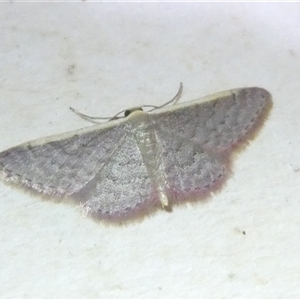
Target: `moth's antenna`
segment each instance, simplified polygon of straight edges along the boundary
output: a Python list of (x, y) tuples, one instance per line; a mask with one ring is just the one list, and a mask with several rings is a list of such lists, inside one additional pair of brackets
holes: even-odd
[[(83, 119), (96, 124), (102, 123), (103, 122), (98, 122), (94, 120), (105, 120), (109, 121), (114, 120), (121, 118), (125, 118), (125, 116), (121, 116), (119, 115), (123, 113), (128, 110), (123, 110), (117, 113), (115, 116), (111, 117), (94, 117), (83, 114), (71, 107), (70, 108), (69, 106), (70, 110)], [(157, 109), (164, 107), (173, 102), (173, 105), (177, 103), (177, 102), (180, 98), (182, 93), (183, 87), (182, 83), (180, 83), (180, 86), (178, 91), (176, 95), (169, 101), (165, 103), (160, 106), (146, 105), (141, 106), (141, 108), (153, 108), (149, 110), (147, 111), (150, 112), (151, 112)]]
[(174, 106), (180, 98), (182, 94), (183, 89), (183, 85), (184, 84), (180, 83), (180, 86), (178, 91), (174, 97), (169, 101), (165, 103), (160, 106), (152, 106), (146, 105), (141, 107), (152, 107), (154, 108), (150, 110), (147, 112), (151, 112), (155, 110), (166, 106), (172, 103), (172, 101)]
[(94, 121), (97, 120), (106, 120), (108, 121), (117, 119), (122, 118), (124, 118), (124, 116), (118, 116), (127, 110), (123, 110), (117, 113), (115, 116), (111, 117), (95, 117), (89, 116), (79, 112), (73, 108), (71, 107), (69, 107), (71, 111), (78, 115), (80, 117), (84, 119), (85, 120), (89, 121), (93, 123), (94, 123), (98, 124), (102, 122), (100, 122)]

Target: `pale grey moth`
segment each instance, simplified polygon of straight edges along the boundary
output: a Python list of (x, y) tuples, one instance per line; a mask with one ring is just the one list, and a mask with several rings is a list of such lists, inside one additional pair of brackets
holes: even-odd
[(270, 93), (262, 88), (253, 87), (229, 90), (192, 101), (158, 109), (151, 112), (135, 110), (123, 119), (118, 119), (83, 129), (25, 143), (0, 153), (0, 176), (6, 181), (54, 198), (71, 199), (85, 208), (87, 213), (96, 217), (118, 220), (146, 214), (158, 207), (170, 208), (173, 204), (191, 200), (202, 199), (221, 186), (229, 173), (231, 153), (241, 145), (246, 139), (251, 138), (263, 122), (272, 105)]

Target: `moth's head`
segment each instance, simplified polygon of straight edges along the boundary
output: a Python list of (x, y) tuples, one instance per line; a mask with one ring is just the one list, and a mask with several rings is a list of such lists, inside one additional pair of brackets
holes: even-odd
[(121, 111), (113, 117), (108, 120), (111, 121), (119, 119), (126, 118), (128, 117), (128, 116), (133, 114), (134, 113), (140, 113), (145, 111), (141, 108), (143, 107), (134, 107), (132, 108)]
[(134, 112), (138, 111), (142, 111), (144, 110), (140, 107), (136, 107), (129, 109), (125, 110), (124, 115), (124, 117), (126, 117), (133, 113)]

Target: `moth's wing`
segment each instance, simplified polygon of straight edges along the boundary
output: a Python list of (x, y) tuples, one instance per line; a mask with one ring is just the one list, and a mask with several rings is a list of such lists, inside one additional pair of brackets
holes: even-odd
[(83, 204), (89, 214), (110, 217), (122, 217), (143, 209), (148, 208), (147, 204), (155, 199), (151, 183), (139, 149), (127, 121), (123, 120), (119, 125), (96, 126), (58, 136), (34, 141), (12, 148), (0, 153), (0, 175), (6, 180), (29, 188), (43, 194), (59, 196), (70, 196)]
[(160, 165), (166, 176), (168, 198), (177, 200), (209, 193), (220, 186), (224, 181), (229, 171), (223, 154), (230, 149), (237, 143), (245, 138), (250, 131), (255, 127), (270, 104), (270, 95), (267, 91), (257, 88), (250, 88), (246, 89), (235, 90), (207, 97), (203, 103), (201, 99), (183, 105), (179, 105), (175, 107), (152, 115), (152, 121), (155, 128), (158, 142), (161, 146)]
[(172, 130), (175, 133), (183, 137), (187, 140), (191, 140), (201, 145), (202, 148), (213, 152), (225, 152), (229, 150), (238, 143), (246, 139), (250, 133), (254, 131), (262, 122), (271, 106), (271, 96), (269, 92), (261, 88), (244, 88), (223, 92), (169, 108), (169, 110), (164, 109), (160, 112), (153, 114), (153, 117), (163, 130), (168, 131)]
[(0, 153), (0, 176), (9, 182), (15, 183), (44, 194), (49, 195), (64, 196), (71, 195), (77, 192), (90, 182), (103, 167), (125, 133), (125, 122), (115, 125), (100, 125), (87, 128), (57, 136), (32, 141), (7, 150)]
[(157, 141), (161, 148), (160, 152), (159, 161), (160, 170), (165, 176), (165, 191), (169, 200), (173, 203), (196, 197), (203, 196), (208, 194), (219, 187), (224, 181), (228, 172), (226, 164), (222, 160), (222, 158), (212, 152), (207, 152), (200, 144), (185, 138), (172, 132), (163, 130), (156, 125), (156, 131)]
[(82, 202), (87, 213), (93, 216), (98, 216), (108, 218), (123, 218), (135, 214), (139, 211), (146, 211), (154, 208), (159, 203), (149, 177), (144, 161), (133, 134), (131, 130), (128, 130), (125, 136), (119, 140), (118, 146), (106, 161), (104, 166), (88, 184), (74, 196)]

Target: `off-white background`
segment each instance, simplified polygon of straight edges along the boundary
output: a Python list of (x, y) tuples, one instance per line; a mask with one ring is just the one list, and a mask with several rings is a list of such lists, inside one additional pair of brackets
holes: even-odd
[(44, 201), (0, 183), (0, 297), (7, 297), (210, 297), (300, 297), (300, 52), (300, 4), (152, 3), (82, 3), (2, 3), (0, 9), (0, 151), (29, 140), (80, 128), (91, 125), (69, 111), (70, 105), (88, 115), (110, 116), (125, 108), (141, 104), (160, 104), (172, 98), (181, 82), (185, 85), (181, 101), (187, 101), (212, 93), (237, 87), (254, 86), (264, 87), (272, 93), (274, 106), (261, 132), (248, 148), (234, 160), (233, 175), (222, 190), (207, 202), (178, 207), (171, 213), (160, 211), (143, 221), (120, 227), (96, 223), (82, 216), (76, 207)]

